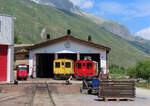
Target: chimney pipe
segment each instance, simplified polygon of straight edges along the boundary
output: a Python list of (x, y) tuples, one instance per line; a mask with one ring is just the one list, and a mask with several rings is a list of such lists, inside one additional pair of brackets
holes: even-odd
[(92, 40), (92, 38), (90, 34), (88, 37), (88, 41), (91, 42)]
[(67, 31), (67, 35), (71, 35), (71, 30), (69, 28)]
[(50, 34), (47, 34), (47, 40), (50, 40)]

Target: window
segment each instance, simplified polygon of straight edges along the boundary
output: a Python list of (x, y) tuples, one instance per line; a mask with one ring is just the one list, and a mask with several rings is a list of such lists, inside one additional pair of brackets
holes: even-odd
[(29, 55), (25, 55), (24, 58), (27, 59), (29, 58)]
[(56, 62), (55, 65), (56, 68), (60, 68), (60, 62)]
[(20, 71), (27, 71), (27, 68), (23, 67), (17, 69)]
[(70, 62), (66, 62), (65, 65), (66, 68), (70, 68), (71, 67), (71, 63)]
[(62, 62), (63, 67), (64, 66), (64, 62)]
[(87, 69), (91, 69), (92, 67), (92, 63), (87, 63)]
[(77, 69), (81, 69), (81, 63), (77, 63), (76, 66)]
[(85, 63), (83, 63), (83, 66), (85, 66)]

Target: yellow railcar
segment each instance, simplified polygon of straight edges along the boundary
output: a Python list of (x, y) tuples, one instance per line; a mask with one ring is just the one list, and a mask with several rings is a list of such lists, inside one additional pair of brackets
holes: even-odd
[(68, 78), (72, 75), (74, 75), (74, 65), (72, 60), (68, 59), (58, 59), (54, 60), (54, 64), (53, 62), (54, 67), (53, 74), (54, 72), (54, 77), (55, 79), (60, 78)]

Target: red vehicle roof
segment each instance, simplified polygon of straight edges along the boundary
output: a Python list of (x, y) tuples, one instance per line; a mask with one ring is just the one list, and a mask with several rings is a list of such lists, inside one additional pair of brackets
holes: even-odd
[(74, 63), (79, 62), (94, 62), (91, 60), (78, 60)]

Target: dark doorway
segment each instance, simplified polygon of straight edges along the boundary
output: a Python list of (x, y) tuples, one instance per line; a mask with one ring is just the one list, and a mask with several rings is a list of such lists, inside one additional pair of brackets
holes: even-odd
[(91, 57), (91, 60), (98, 62), (98, 67), (102, 67), (100, 65), (100, 54), (89, 54), (83, 53), (85, 54), (80, 54), (80, 60), (84, 60), (86, 56), (87, 57)]
[(54, 54), (37, 54), (36, 57), (36, 76), (40, 78), (52, 78), (54, 76), (53, 73), (53, 68)]
[(68, 53), (60, 53), (59, 55), (58, 53), (58, 58), (61, 59), (70, 59), (74, 61), (78, 60), (77, 59), (77, 54), (72, 53), (66, 54)]

